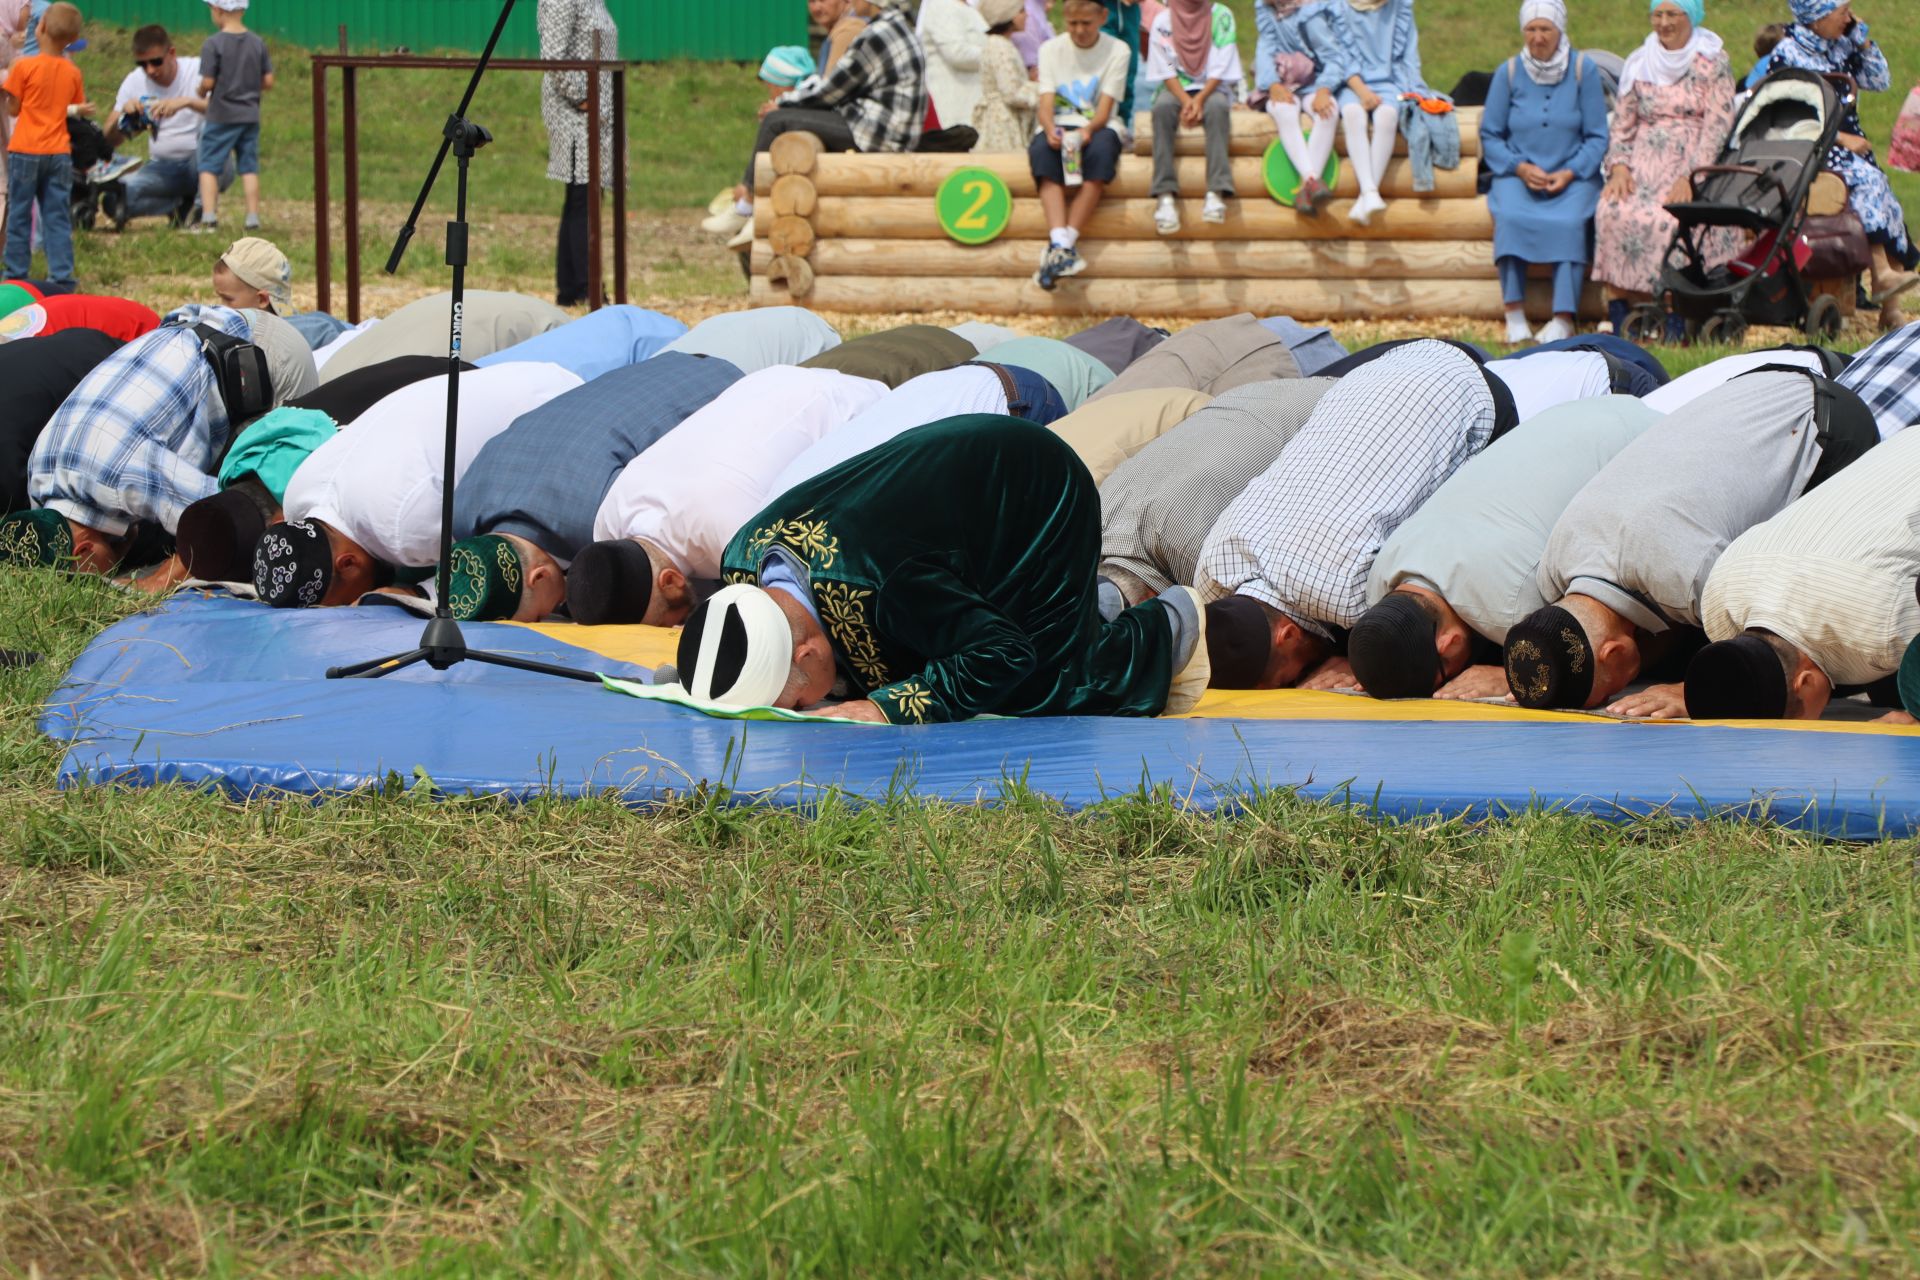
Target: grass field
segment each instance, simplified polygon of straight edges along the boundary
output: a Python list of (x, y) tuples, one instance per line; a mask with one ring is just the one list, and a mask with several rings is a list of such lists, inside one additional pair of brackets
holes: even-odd
[[(81, 645), (133, 604), (101, 584), (0, 569), (0, 647), (45, 653), (37, 667), (0, 670), (0, 1275), (947, 1275), (1772, 1276), (1920, 1274), (1920, 963), (1913, 840), (1832, 847), (1759, 824), (1596, 823), (1534, 814), (1495, 823), (1375, 824), (1360, 813), (1270, 794), (1236, 820), (1201, 820), (1150, 794), (1070, 817), (1012, 786), (997, 810), (827, 805), (801, 819), (703, 795), (642, 817), (605, 802), (505, 806), (388, 789), (329, 804), (235, 804), (185, 791), (53, 790), (58, 752), (33, 730), (36, 713)], [(722, 69), (646, 68), (636, 220), (675, 227), (736, 162), (740, 77)], [(531, 89), (504, 83), (480, 113), (503, 139), (487, 157), (481, 283), (542, 285), (549, 205)], [(454, 86), (424, 77), (369, 91), (369, 189), (384, 217), (409, 195), (421, 102)], [(217, 245), (144, 229), (83, 242), (82, 261), (135, 286), (193, 287)], [(269, 151), (270, 214), (298, 261), (304, 86), (284, 49), (282, 106)], [(731, 264), (668, 232), (639, 242), (664, 298), (722, 298)], [(1496, 7), (1425, 0), (1431, 67), (1454, 39)], [(433, 288), (431, 245), (419, 245), (406, 284)], [(1753, 5), (1716, 7), (1730, 35)], [(1677, 352), (1676, 371), (1722, 353)]]

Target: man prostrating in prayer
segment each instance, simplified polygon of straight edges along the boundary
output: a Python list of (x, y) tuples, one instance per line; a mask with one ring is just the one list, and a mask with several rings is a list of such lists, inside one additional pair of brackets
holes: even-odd
[(1205, 689), (1209, 669), (1197, 596), (1178, 587), (1103, 622), (1095, 583), (1101, 538), (1100, 503), (1092, 477), (1067, 444), (1051, 431), (1020, 419), (966, 414), (910, 431), (830, 469), (779, 497), (736, 534), (721, 561), (726, 586), (689, 618), (677, 650), (680, 679), (695, 698), (733, 706), (769, 705), (841, 718), (903, 724), (955, 721), (986, 714), (1151, 716), (1189, 711)]

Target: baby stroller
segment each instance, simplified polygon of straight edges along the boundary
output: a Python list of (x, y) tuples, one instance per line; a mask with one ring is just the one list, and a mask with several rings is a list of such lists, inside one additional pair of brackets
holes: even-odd
[[(1693, 199), (1664, 206), (1680, 223), (1668, 247), (1656, 293), (1669, 301), (1643, 304), (1628, 316), (1625, 336), (1642, 343), (1661, 335), (1668, 310), (1680, 316), (1701, 341), (1738, 344), (1751, 324), (1800, 328), (1816, 340), (1837, 337), (1854, 298), (1816, 290), (1810, 281), (1853, 280), (1868, 267), (1866, 236), (1822, 234), (1818, 255), (1807, 234), (1807, 197), (1840, 128), (1851, 80), (1786, 68), (1765, 78), (1739, 113), (1717, 163), (1696, 169), (1691, 176)], [(1700, 246), (1708, 231), (1730, 227), (1753, 234), (1752, 246), (1732, 263), (1708, 267)]]

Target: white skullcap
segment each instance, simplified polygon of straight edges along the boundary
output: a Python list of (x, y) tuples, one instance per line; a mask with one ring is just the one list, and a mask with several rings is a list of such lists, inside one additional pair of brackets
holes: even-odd
[(793, 633), (784, 613), (766, 590), (745, 583), (723, 587), (688, 620), (679, 642), (677, 664), (684, 688), (696, 700), (736, 707), (772, 706), (786, 685), (793, 658)]

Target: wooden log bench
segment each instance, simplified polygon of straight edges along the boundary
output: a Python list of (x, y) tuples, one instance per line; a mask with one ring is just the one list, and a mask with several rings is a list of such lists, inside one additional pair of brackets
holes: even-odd
[[(751, 254), (751, 298), (755, 305), (801, 304), (817, 310), (912, 312), (950, 310), (992, 315), (1119, 314), (1203, 318), (1249, 311), (1319, 319), (1500, 317), (1503, 307), (1492, 251), (1493, 221), (1477, 189), (1480, 110), (1461, 108), (1462, 164), (1435, 172), (1434, 190), (1416, 194), (1403, 137), (1381, 183), (1389, 208), (1362, 227), (1348, 220), (1358, 186), (1343, 160), (1333, 200), (1318, 218), (1304, 217), (1269, 197), (1261, 160), (1277, 134), (1266, 113), (1235, 110), (1231, 146), (1237, 198), (1221, 224), (1203, 222), (1204, 138), (1197, 128), (1179, 133), (1182, 229), (1170, 237), (1156, 234), (1150, 193), (1152, 122), (1147, 112), (1136, 117), (1136, 137), (1081, 244), (1088, 270), (1046, 292), (1032, 282), (1049, 234), (1025, 154), (826, 154), (813, 134), (783, 134), (756, 162), (755, 236)], [(1009, 225), (992, 243), (969, 248), (942, 233), (934, 198), (943, 179), (967, 166), (987, 169), (1004, 181), (1014, 201)], [(1550, 283), (1543, 272), (1529, 287), (1529, 314), (1542, 321), (1550, 311)], [(1598, 290), (1590, 289), (1582, 312), (1599, 313)]]

